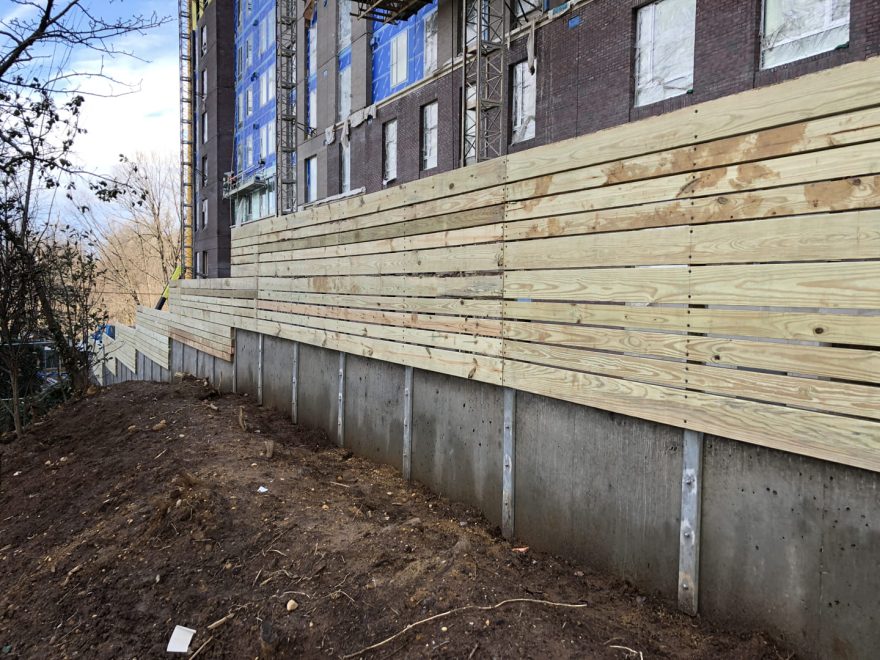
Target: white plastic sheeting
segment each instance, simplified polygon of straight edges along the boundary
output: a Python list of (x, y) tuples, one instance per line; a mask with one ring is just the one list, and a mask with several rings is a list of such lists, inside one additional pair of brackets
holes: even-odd
[(534, 138), (535, 132), (536, 84), (536, 76), (537, 60), (531, 63), (535, 70), (530, 70), (530, 61), (521, 62), (514, 66), (513, 75), (512, 141), (516, 143)]
[(642, 106), (685, 93), (693, 87), (696, 0), (660, 0), (639, 9), (637, 17), (636, 76), (635, 105)]
[(769, 68), (835, 49), (849, 42), (850, 0), (765, 0), (762, 46), (762, 68)]

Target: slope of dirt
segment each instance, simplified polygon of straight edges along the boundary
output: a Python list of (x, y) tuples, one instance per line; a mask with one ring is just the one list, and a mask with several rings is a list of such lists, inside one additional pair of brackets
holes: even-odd
[(534, 602), (514, 602), (489, 610), (466, 609), (415, 627), (364, 656), (431, 657), (786, 658), (762, 636), (721, 631), (687, 617), (619, 582), (550, 556), (534, 553), (504, 542), (473, 510), (449, 503), (392, 471), (331, 446), (321, 434), (294, 425), (235, 396), (216, 396), (201, 382), (189, 380), (171, 385), (132, 382), (116, 386), (55, 411), (23, 440), (4, 447), (0, 469), (0, 658), (163, 658), (172, 629), (178, 624), (198, 629), (189, 649), (201, 658), (338, 657), (358, 652), (427, 617), (468, 605), (487, 606), (519, 598), (581, 605), (572, 609)]

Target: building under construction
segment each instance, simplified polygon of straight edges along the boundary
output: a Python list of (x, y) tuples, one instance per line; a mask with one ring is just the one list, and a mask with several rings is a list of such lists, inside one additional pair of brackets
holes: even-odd
[(584, 134), (877, 54), (880, 49), (878, 6), (871, 0), (660, 0), (586, 0), (561, 3), (556, 0), (368, 0), (249, 0), (188, 4), (181, 0), (182, 64), (184, 199), (194, 252), (191, 265), (198, 277), (229, 274), (230, 227), (346, 196), (369, 193), (475, 162)]

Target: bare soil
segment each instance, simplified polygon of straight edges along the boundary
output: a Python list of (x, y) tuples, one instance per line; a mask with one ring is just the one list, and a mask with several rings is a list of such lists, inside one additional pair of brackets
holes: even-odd
[[(167, 658), (166, 646), (175, 624), (197, 629), (189, 650), (201, 658), (342, 657), (381, 642), (424, 618), (463, 608), (412, 628), (363, 655), (367, 657), (542, 658), (791, 658), (761, 635), (719, 629), (676, 612), (671, 605), (587, 568), (506, 542), (475, 511), (439, 498), (421, 486), (402, 480), (395, 471), (332, 446), (322, 434), (293, 424), (243, 397), (216, 394), (200, 381), (187, 380), (171, 385), (131, 382), (106, 389), (52, 412), (23, 439), (3, 447), (0, 468), (0, 658)], [(507, 599), (529, 599), (494, 607)]]

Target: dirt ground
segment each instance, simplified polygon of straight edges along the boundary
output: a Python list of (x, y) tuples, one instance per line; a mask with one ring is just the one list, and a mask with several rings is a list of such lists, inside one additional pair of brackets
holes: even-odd
[[(0, 448), (0, 658), (167, 658), (166, 646), (175, 624), (197, 629), (188, 658), (345, 657), (377, 644), (363, 657), (548, 658), (791, 658), (761, 635), (719, 630), (623, 583), (580, 566), (506, 542), (474, 511), (438, 497), (419, 485), (405, 482), (393, 471), (331, 446), (322, 434), (292, 425), (280, 415), (252, 405), (246, 397), (219, 396), (198, 380), (169, 385), (132, 382), (101, 391), (53, 412), (23, 439)], [(508, 599), (529, 599), (496, 606)], [(404, 629), (433, 615), (435, 619)]]

